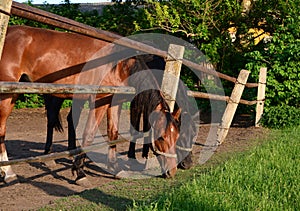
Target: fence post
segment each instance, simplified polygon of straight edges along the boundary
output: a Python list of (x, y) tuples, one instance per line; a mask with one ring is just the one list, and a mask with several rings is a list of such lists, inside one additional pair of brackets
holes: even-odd
[(222, 144), (226, 137), (231, 124), (238, 105), (240, 100), (246, 83), (249, 75), (250, 71), (245, 70), (241, 70), (241, 71), (235, 83), (235, 85), (224, 113), (222, 119), (221, 123), (218, 129), (217, 136), (217, 142), (218, 144)]
[(261, 69), (260, 67), (259, 80), (257, 94), (257, 99), (256, 112), (255, 127), (259, 127), (260, 125), (260, 120), (262, 116), (264, 107), (265, 98), (266, 80), (267, 73), (267, 69), (266, 67), (262, 67)]
[(1, 57), (3, 49), (5, 39), (7, 30), (8, 23), (9, 21), (11, 8), (12, 2), (12, 0), (1, 0), (0, 5), (0, 59), (1, 61)]
[(167, 102), (170, 108), (171, 113), (172, 112), (174, 108), (177, 90), (178, 90), (178, 86), (180, 75), (181, 68), (182, 64), (182, 60), (184, 52), (184, 46), (174, 45), (176, 44), (170, 44), (168, 51), (168, 55), (167, 57), (165, 69), (162, 82), (161, 89), (165, 96)]

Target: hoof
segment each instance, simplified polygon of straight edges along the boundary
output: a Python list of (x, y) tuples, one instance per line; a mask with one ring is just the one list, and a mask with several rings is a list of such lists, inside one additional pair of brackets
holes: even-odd
[(0, 177), (3, 182), (7, 184), (9, 183), (16, 182), (14, 181), (18, 180), (17, 176), (12, 170), (10, 166), (3, 167), (4, 169), (5, 170), (1, 169), (0, 170)]
[(44, 162), (45, 166), (50, 167), (48, 168), (52, 168), (56, 166), (56, 162), (53, 160), (49, 160), (51, 161), (46, 161)]
[(190, 169), (193, 165), (192, 154), (192, 152), (191, 152), (179, 163), (178, 164), (177, 168), (181, 169), (186, 170)]
[(86, 177), (82, 177), (84, 178), (76, 179), (75, 183), (80, 186), (87, 188), (90, 188), (92, 186), (88, 179)]
[(117, 179), (128, 178), (129, 176), (128, 172), (127, 172), (123, 170), (119, 171), (119, 172), (115, 174), (115, 179)]
[(116, 162), (108, 162), (107, 167), (108, 172), (114, 175), (115, 175), (122, 170), (120, 169), (118, 163)]
[(179, 163), (177, 167), (180, 169), (185, 170), (186, 170), (190, 169), (193, 165), (193, 163), (188, 163), (183, 162)]
[(18, 180), (17, 175), (16, 174), (12, 174), (10, 175), (5, 175), (4, 180), (5, 183), (8, 184), (9, 184)]
[(44, 155), (51, 154), (52, 152), (52, 150), (50, 149), (45, 149), (44, 151)]

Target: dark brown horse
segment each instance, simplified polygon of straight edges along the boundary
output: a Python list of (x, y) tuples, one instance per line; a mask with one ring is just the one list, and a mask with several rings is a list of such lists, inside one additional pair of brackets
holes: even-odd
[[(145, 70), (147, 67), (142, 59), (138, 57), (125, 57), (133, 51), (127, 49), (116, 52), (117, 46), (104, 41), (94, 39), (78, 34), (60, 32), (22, 26), (8, 27), (2, 58), (0, 64), (0, 80), (17, 82), (24, 78), (32, 82), (52, 83), (61, 84), (98, 85), (105, 86), (124, 86), (129, 85), (128, 81), (128, 77), (141, 70)], [(109, 140), (116, 140), (118, 137), (119, 106), (111, 104), (113, 97), (111, 94), (99, 94), (95, 95), (87, 94), (61, 94), (56, 96), (63, 98), (77, 98), (90, 101), (90, 107), (88, 119), (84, 129), (82, 147), (88, 146), (93, 142), (95, 134), (104, 115), (107, 111), (111, 118), (108, 122), (108, 136)], [(0, 99), (0, 160), (4, 161), (8, 160), (5, 144), (6, 121), (13, 108), (17, 95), (9, 94), (1, 94)], [(172, 114), (167, 120), (174, 120), (167, 124), (168, 127), (162, 127), (161, 121), (154, 121), (153, 125), (153, 129), (158, 135), (164, 133), (175, 143), (179, 135), (179, 130), (173, 122), (175, 121)], [(110, 146), (108, 154), (108, 164), (117, 169), (116, 165), (116, 146)], [(0, 169), (5, 175), (4, 180), (6, 181), (15, 176), (10, 166), (5, 166)], [(162, 153), (171, 153), (170, 144), (166, 142), (160, 142), (161, 146), (155, 146), (159, 149), (163, 150)], [(176, 158), (172, 159), (165, 159), (163, 169), (173, 165), (172, 163), (176, 162)], [(161, 107), (162, 109), (159, 115), (167, 115), (168, 111)], [(176, 169), (175, 165), (174, 170), (168, 169), (170, 172), (169, 176), (174, 176)]]
[[(179, 123), (183, 123), (185, 125), (179, 125), (180, 129), (180, 135), (178, 140), (176, 144), (176, 152), (178, 165), (178, 168), (185, 169), (189, 169), (193, 165), (192, 156), (192, 147), (195, 139), (197, 135), (197, 130), (195, 122), (198, 117), (198, 109), (191, 102), (187, 94), (187, 90), (184, 84), (180, 81), (177, 93), (176, 100), (176, 111), (180, 106), (181, 112), (180, 119)], [(161, 99), (160, 94), (157, 90), (147, 90), (141, 92), (135, 96), (131, 103), (130, 109), (131, 113), (130, 117), (131, 119), (131, 132), (134, 137), (140, 137), (135, 133), (138, 133), (142, 130), (144, 133), (149, 131), (151, 127), (149, 120), (150, 115), (156, 105), (155, 103), (159, 103)], [(153, 71), (157, 83), (162, 84), (163, 72), (165, 68), (165, 62), (163, 58), (157, 56), (153, 56), (153, 59), (147, 62), (147, 66)], [(146, 136), (144, 141), (146, 144), (143, 146), (142, 157), (146, 158), (148, 157), (149, 147), (152, 145), (147, 143), (151, 143), (148, 136)], [(133, 139), (130, 143), (128, 154), (128, 157), (131, 158), (136, 159), (135, 152), (136, 139)], [(143, 124), (140, 131), (140, 126), (141, 117)], [(141, 102), (146, 102), (150, 102), (148, 104), (144, 104)], [(150, 101), (148, 99), (156, 99)]]

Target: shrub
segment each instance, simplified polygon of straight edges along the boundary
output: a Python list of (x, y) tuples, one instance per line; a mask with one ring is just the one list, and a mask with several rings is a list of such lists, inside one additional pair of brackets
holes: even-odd
[(300, 108), (297, 108), (293, 106), (285, 105), (279, 105), (281, 106), (276, 106), (268, 107), (265, 111), (261, 120), (262, 125), (268, 127), (277, 129), (282, 128), (289, 128), (296, 125), (300, 125)]

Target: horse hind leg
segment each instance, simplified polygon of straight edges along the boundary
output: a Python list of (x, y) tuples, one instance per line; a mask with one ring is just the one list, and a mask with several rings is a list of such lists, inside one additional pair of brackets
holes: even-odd
[(47, 113), (47, 129), (46, 142), (44, 152), (44, 154), (48, 154), (52, 152), (53, 134), (53, 132), (54, 128), (61, 133), (63, 130), (61, 123), (59, 114), (62, 104), (64, 101), (64, 99), (56, 97), (49, 95), (44, 95), (45, 105)]
[[(8, 158), (5, 143), (6, 125), (7, 119), (12, 110), (14, 105), (14, 100), (10, 97), (6, 97), (8, 98), (1, 98), (0, 101), (0, 161), (8, 161)], [(8, 166), (1, 166), (0, 169), (1, 176), (4, 181), (8, 183), (16, 178), (16, 175), (13, 171), (10, 165), (6, 165)]]
[[(1, 166), (0, 169), (1, 170), (0, 175), (4, 182), (7, 183), (8, 183), (16, 179), (16, 175), (13, 171), (10, 165), (6, 166)], [(0, 158), (1, 161), (8, 161), (8, 158), (6, 150), (4, 151), (2, 144), (3, 146), (4, 144), (4, 140), (2, 141), (1, 139), (0, 143), (1, 147)]]

